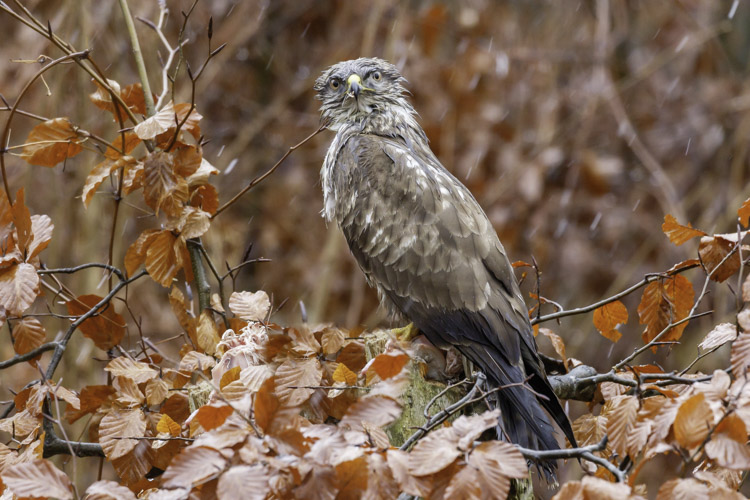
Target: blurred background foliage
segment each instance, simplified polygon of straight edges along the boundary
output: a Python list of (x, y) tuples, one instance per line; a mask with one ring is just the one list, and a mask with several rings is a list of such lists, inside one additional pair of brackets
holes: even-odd
[[(223, 172), (213, 180), (223, 203), (318, 126), (318, 103), (313, 99), (312, 82), (324, 68), (341, 60), (370, 55), (385, 58), (401, 67), (433, 149), (446, 167), (471, 189), (488, 214), (513, 260), (536, 261), (541, 269), (541, 294), (568, 308), (590, 304), (697, 253), (696, 241), (677, 248), (670, 244), (659, 228), (667, 212), (708, 232), (735, 232), (736, 210), (749, 193), (750, 88), (747, 82), (750, 41), (750, 5), (744, 2), (708, 0), (654, 1), (426, 1), (256, 1), (206, 0), (198, 4), (187, 25), (185, 56), (196, 68), (205, 57), (207, 18), (214, 16), (214, 45), (229, 44), (198, 80), (196, 99), (207, 144), (203, 154)], [(273, 319), (285, 325), (300, 322), (302, 302), (311, 322), (331, 322), (346, 327), (389, 323), (335, 228), (322, 220), (319, 169), (332, 134), (325, 131), (291, 155), (278, 171), (215, 220), (203, 240), (213, 260), (221, 267), (237, 265), (246, 255), (273, 259), (244, 268), (236, 283), (237, 290), (265, 289), (282, 308)], [(45, 257), (50, 268), (106, 260), (112, 198), (97, 195), (87, 212), (80, 200), (81, 185), (97, 158), (83, 154), (50, 171), (9, 157), (9, 179), (12, 190), (25, 186), (32, 213), (49, 213), (57, 229)], [(125, 85), (138, 81), (121, 13), (114, 1), (32, 0), (23, 4), (79, 49), (88, 47), (109, 78)], [(75, 123), (104, 137), (117, 130), (109, 114), (95, 108), (87, 97), (96, 87), (72, 64), (54, 69), (21, 108), (46, 117), (69, 116)], [(639, 295), (625, 298), (631, 316), (621, 341), (615, 345), (597, 334), (588, 315), (567, 319), (551, 327), (565, 339), (568, 354), (602, 370), (641, 343), (636, 311)], [(41, 55), (60, 56), (46, 41), (9, 17), (0, 15), (0, 91), (11, 104), (39, 65), (25, 62)], [(652, 357), (672, 368), (683, 367), (697, 354), (697, 342), (717, 323), (734, 315), (735, 299), (728, 287), (718, 286), (703, 305), (717, 314), (687, 328), (681, 345)], [(145, 280), (131, 287), (129, 302), (148, 336), (168, 338), (180, 332), (163, 295)], [(118, 232), (116, 265), (141, 230), (155, 224), (150, 215), (126, 203)], [(155, 92), (160, 91), (160, 62), (166, 57), (154, 32), (141, 22), (137, 26)], [(173, 0), (164, 34), (173, 42), (191, 1)], [(95, 293), (102, 279), (94, 272), (67, 280), (78, 293)], [(78, 337), (79, 349), (66, 353), (68, 367), (88, 364), (94, 347)], [(131, 11), (137, 17), (156, 20), (159, 6), (152, 0), (129, 0)], [(34, 120), (16, 118), (10, 143), (22, 144)], [(724, 350), (698, 367), (706, 371), (727, 364)], [(178, 79), (178, 100), (190, 100), (189, 81)], [(525, 292), (535, 291), (534, 271), (526, 269)], [(686, 274), (700, 289), (700, 270)], [(2, 359), (13, 355), (6, 344)]]

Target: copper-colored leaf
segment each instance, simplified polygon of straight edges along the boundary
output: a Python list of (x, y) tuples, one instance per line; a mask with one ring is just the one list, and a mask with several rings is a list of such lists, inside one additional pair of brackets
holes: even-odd
[(30, 317), (25, 317), (13, 327), (14, 349), (17, 354), (24, 354), (40, 346), (44, 341), (46, 337), (46, 331), (43, 325), (36, 318)]
[(205, 405), (200, 408), (196, 414), (195, 417), (203, 428), (208, 431), (221, 426), (226, 420), (228, 416), (232, 414), (234, 410), (228, 405), (215, 406), (211, 405)]
[(85, 500), (136, 500), (135, 494), (128, 488), (114, 481), (104, 480), (100, 480), (91, 484), (86, 490)]
[(36, 298), (39, 292), (39, 278), (33, 265), (26, 263), (22, 263), (14, 265), (0, 273), (0, 306), (4, 307), (8, 314), (19, 316), (29, 308)]
[(82, 151), (76, 129), (67, 118), (55, 118), (41, 123), (33, 128), (30, 132), (20, 156), (29, 163), (42, 166), (52, 167), (61, 162), (76, 155)]
[(25, 204), (24, 195), (24, 188), (20, 188), (16, 195), (16, 199), (11, 208), (11, 212), (17, 235), (16, 242), (21, 253), (25, 256), (33, 238), (32, 226), (30, 212), (28, 208)]
[(712, 498), (706, 485), (692, 478), (685, 479), (675, 478), (665, 482), (660, 486), (655, 500), (708, 500)]
[(705, 398), (705, 394), (701, 393), (697, 393), (683, 402), (678, 409), (673, 426), (676, 439), (681, 446), (687, 449), (691, 449), (702, 443), (707, 436), (714, 420), (713, 413)]
[(135, 483), (143, 479), (146, 473), (152, 468), (153, 450), (150, 442), (145, 440), (140, 440), (130, 452), (119, 458), (112, 460), (112, 465), (118, 475), (126, 484), (131, 483)]
[(111, 360), (103, 370), (110, 372), (113, 376), (126, 377), (138, 384), (146, 382), (158, 376), (159, 372), (145, 363), (133, 360), (126, 356), (121, 356)]
[(144, 403), (145, 397), (143, 393), (138, 386), (139, 385), (130, 378), (119, 376), (114, 378), (113, 385), (117, 391), (115, 399), (120, 406), (130, 408), (137, 406), (140, 406)]
[(178, 224), (179, 230), (182, 237), (186, 239), (197, 238), (203, 235), (210, 228), (210, 214), (198, 208), (188, 206), (185, 207)]
[(337, 367), (332, 375), (333, 382), (339, 382), (343, 383), (348, 386), (352, 386), (356, 385), (357, 381), (357, 375), (349, 369), (342, 363), (338, 363)]
[(179, 436), (181, 432), (181, 428), (179, 424), (174, 421), (170, 416), (166, 414), (162, 414), (156, 426), (157, 432), (161, 433), (165, 433), (170, 435), (174, 437)]
[[(444, 498), (467, 500), (479, 500), (482, 498), (480, 481), (477, 469), (474, 465), (469, 465), (463, 467), (455, 474), (451, 478), (445, 492)], [(500, 489), (494, 489), (490, 490), (495, 498), (506, 498), (510, 485), (509, 479), (499, 476), (505, 480), (503, 484), (495, 485), (495, 487), (500, 486)]]
[(265, 432), (269, 431), (274, 416), (280, 407), (280, 403), (275, 393), (275, 382), (273, 376), (264, 382), (256, 394), (253, 409), (253, 415), (258, 426)]
[(603, 305), (595, 310), (593, 316), (594, 326), (599, 330), (600, 334), (613, 342), (617, 342), (621, 338), (622, 334), (617, 329), (618, 325), (626, 324), (628, 320), (628, 313), (627, 309), (621, 301), (618, 300), (611, 303)]
[(693, 228), (689, 222), (687, 226), (679, 224), (673, 215), (667, 214), (664, 219), (662, 230), (672, 243), (679, 246), (693, 238), (706, 235), (706, 233), (702, 231)]
[(335, 354), (343, 347), (347, 336), (345, 331), (339, 328), (333, 327), (326, 327), (323, 331), (321, 338), (321, 344), (324, 354)]
[(110, 174), (120, 168), (124, 168), (128, 166), (132, 167), (136, 164), (137, 160), (130, 156), (123, 156), (114, 160), (108, 158), (96, 165), (91, 171), (87, 177), (83, 188), (82, 197), (83, 204), (87, 209), (97, 189)]
[(317, 358), (288, 359), (277, 368), (275, 375), (276, 379), (276, 393), (281, 401), (287, 406), (298, 406), (308, 400), (310, 396), (314, 391), (310, 386), (319, 386), (322, 375), (322, 368)]
[(31, 231), (33, 235), (33, 238), (28, 248), (27, 262), (34, 258), (49, 245), (54, 227), (50, 218), (46, 215), (33, 215), (31, 218)]
[[(676, 275), (665, 279), (652, 282), (645, 289), (638, 310), (640, 323), (647, 326), (642, 336), (645, 343), (649, 342), (670, 324), (674, 323), (687, 317), (693, 304), (694, 296), (693, 287), (689, 280), (680, 275)], [(687, 324), (685, 323), (675, 326), (660, 339), (662, 341), (679, 340)]]
[(500, 410), (487, 411), (481, 414), (468, 416), (462, 415), (454, 421), (452, 427), (458, 440), (457, 446), (463, 451), (467, 451), (472, 447), (475, 440), (486, 430), (497, 426), (500, 415)]
[(507, 497), (511, 478), (521, 479), (527, 477), (528, 470), (526, 461), (517, 448), (511, 444), (500, 441), (489, 441), (482, 443), (473, 450), (469, 457), (469, 465), (477, 468), (483, 491), (490, 491), (499, 498)]
[(145, 262), (146, 252), (151, 238), (160, 232), (159, 230), (151, 229), (147, 229), (139, 235), (136, 241), (129, 246), (124, 259), (127, 276), (132, 276), (138, 268)]
[[(78, 327), (84, 336), (93, 340), (96, 346), (103, 350), (108, 350), (120, 343), (125, 333), (125, 321), (123, 317), (115, 311), (115, 307), (113, 303), (109, 303), (99, 310), (97, 314), (88, 318), (82, 323)], [(65, 303), (69, 314), (73, 316), (80, 316), (87, 313), (97, 304), (104, 299), (97, 295), (82, 295)]]
[(214, 358), (205, 354), (194, 351), (190, 351), (183, 356), (179, 365), (179, 371), (185, 373), (189, 374), (197, 370), (204, 372), (211, 369), (216, 363)]
[(52, 462), (45, 459), (13, 465), (2, 472), (2, 482), (7, 486), (8, 490), (18, 497), (52, 497), (62, 499), (70, 499), (74, 498), (71, 481), (66, 474), (54, 466)]
[(218, 451), (210, 448), (200, 447), (190, 447), (184, 449), (174, 458), (162, 477), (164, 486), (169, 488), (180, 487), (190, 488), (193, 484), (201, 481), (212, 475), (222, 471), (225, 466), (226, 461)]
[(113, 460), (122, 457), (135, 448), (138, 443), (138, 439), (125, 439), (128, 438), (138, 438), (143, 437), (146, 430), (146, 418), (142, 411), (138, 408), (131, 409), (114, 409), (108, 412), (102, 419), (99, 425), (99, 439), (105, 454), (108, 460)]
[(457, 446), (457, 438), (451, 428), (441, 428), (432, 432), (418, 442), (409, 454), (409, 458), (408, 469), (411, 474), (417, 476), (423, 476), (436, 473), (446, 468), (462, 453)]
[(565, 344), (562, 338), (554, 332), (548, 328), (540, 327), (538, 333), (540, 333), (549, 339), (555, 351), (561, 358), (566, 369), (570, 368), (568, 360), (566, 353), (566, 349)]
[(134, 112), (142, 115), (146, 115), (145, 98), (141, 83), (133, 83), (124, 87), (121, 92), (121, 97), (127, 106)]
[(264, 321), (268, 315), (271, 306), (269, 297), (265, 291), (250, 292), (246, 291), (240, 292), (233, 292), (229, 299), (229, 308), (235, 315), (244, 320), (249, 321)]
[(148, 405), (152, 406), (160, 404), (167, 398), (169, 386), (163, 379), (159, 378), (150, 379), (146, 384), (145, 389), (146, 401)]
[(746, 199), (738, 210), (738, 215), (740, 222), (744, 227), (748, 227), (750, 220), (750, 198)]
[(190, 198), (190, 203), (191, 205), (202, 209), (210, 214), (214, 214), (219, 207), (218, 193), (215, 187), (209, 184), (205, 184), (198, 187), (192, 191)]
[(132, 152), (141, 141), (135, 133), (131, 131), (128, 131), (123, 134), (119, 132), (111, 142), (116, 149), (108, 146), (105, 152), (105, 157), (115, 160)]
[(360, 341), (349, 341), (342, 349), (336, 358), (336, 361), (344, 364), (355, 373), (360, 372), (367, 362), (364, 344)]
[(607, 428), (610, 443), (613, 449), (623, 456), (627, 455), (627, 440), (636, 420), (639, 405), (637, 397), (624, 395), (613, 398), (613, 411), (608, 415)]
[(571, 424), (577, 441), (579, 446), (586, 446), (599, 443), (605, 437), (607, 430), (607, 420), (606, 416), (598, 416), (587, 413), (578, 418)]
[(210, 175), (217, 175), (220, 171), (212, 165), (203, 157), (200, 166), (196, 172), (189, 176), (187, 180), (188, 184), (191, 188), (198, 186), (207, 185)]
[(710, 275), (711, 279), (718, 282), (722, 282), (735, 274), (739, 269), (741, 264), (740, 259), (739, 252), (735, 252), (717, 269), (718, 264), (735, 248), (735, 242), (718, 235), (711, 237), (703, 237), (700, 242), (699, 249), (699, 254), (703, 263)]
[(221, 391), (229, 384), (240, 379), (240, 375), (242, 368), (241, 366), (234, 366), (223, 374), (221, 377), (219, 386)]
[(241, 498), (249, 500), (262, 500), (266, 498), (268, 491), (268, 485), (269, 477), (266, 468), (261, 464), (255, 465), (235, 465), (221, 475), (219, 479), (216, 492), (219, 500), (233, 500)]
[(145, 140), (152, 139), (168, 130), (177, 126), (177, 119), (174, 106), (171, 101), (162, 109), (142, 122), (135, 126), (134, 131), (140, 139)]
[(708, 333), (699, 346), (702, 350), (706, 351), (722, 345), (733, 340), (737, 337), (737, 326), (731, 323), (723, 323), (716, 326), (712, 331)]
[(240, 373), (240, 380), (247, 389), (253, 392), (258, 391), (264, 382), (273, 375), (273, 371), (266, 363), (261, 365), (253, 365), (243, 368)]
[(368, 369), (374, 371), (383, 381), (399, 374), (404, 368), (409, 361), (409, 357), (406, 353), (399, 351), (393, 351), (380, 354), (374, 358)]
[(79, 397), (80, 405), (80, 409), (76, 410), (70, 407), (66, 408), (66, 418), (70, 424), (85, 415), (97, 411), (109, 398), (115, 391), (113, 387), (105, 385), (85, 386), (81, 391)]
[(409, 472), (409, 467), (410, 453), (396, 449), (390, 449), (387, 453), (387, 462), (393, 475), (402, 491), (411, 495), (427, 497), (431, 490), (431, 482), (429, 477), (416, 477)]
[(173, 279), (182, 265), (181, 257), (176, 248), (177, 239), (169, 230), (162, 230), (152, 237), (148, 239), (148, 247), (146, 251), (145, 264), (146, 269), (153, 280), (165, 287), (170, 287)]
[(182, 128), (182, 130), (189, 132), (197, 142), (200, 140), (201, 134), (199, 123), (202, 117), (195, 108), (191, 109), (191, 103), (179, 103), (174, 106), (175, 112), (180, 123), (187, 118)]
[(748, 436), (748, 431), (742, 419), (738, 416), (734, 414), (730, 414), (721, 421), (717, 426), (709, 441), (705, 447), (706, 454), (720, 466), (730, 469), (739, 470), (745, 470), (750, 469), (750, 448), (747, 444)]
[(195, 173), (200, 167), (202, 160), (202, 152), (198, 147), (191, 145), (182, 145), (173, 150), (174, 154), (174, 170), (177, 175), (187, 178)]
[[(148, 155), (144, 162), (144, 187), (143, 194), (147, 205), (158, 213), (167, 198), (175, 196), (181, 201), (187, 201), (187, 186), (186, 181), (175, 174), (173, 166), (173, 155), (163, 152), (156, 152)], [(185, 196), (182, 200), (183, 190)], [(184, 187), (179, 184), (184, 183)]]
[(730, 362), (733, 374), (735, 378), (739, 379), (746, 375), (750, 369), (750, 331), (743, 331), (733, 343), (730, 356)]
[(365, 422), (370, 425), (378, 427), (382, 427), (388, 425), (397, 419), (401, 413), (401, 405), (395, 400), (386, 396), (368, 396), (361, 399), (350, 406), (339, 423), (340, 427), (363, 431), (362, 423)]
[(205, 310), (200, 315), (197, 328), (197, 341), (198, 345), (206, 354), (213, 355), (216, 351), (217, 344), (221, 340), (219, 334), (218, 328), (213, 318), (213, 314), (209, 310)]

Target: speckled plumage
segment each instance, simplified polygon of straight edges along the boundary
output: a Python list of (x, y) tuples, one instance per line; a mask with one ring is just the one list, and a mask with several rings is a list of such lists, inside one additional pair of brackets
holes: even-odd
[[(495, 386), (519, 383), (529, 377), (528, 385), (547, 400), (520, 386), (498, 392), (498, 405), (503, 413), (501, 427), (508, 438), (519, 445), (543, 450), (558, 448), (552, 426), (542, 407), (548, 411), (571, 442), (575, 442), (570, 424), (551, 388), (538, 355), (527, 311), (509, 260), (489, 220), (468, 189), (442, 166), (428, 146), (428, 139), (416, 120), (416, 113), (405, 97), (404, 80), (395, 66), (381, 59), (360, 59), (338, 63), (323, 72), (314, 85), (321, 104), (322, 117), (336, 133), (325, 158), (321, 173), (326, 219), (335, 221), (341, 227), (352, 253), (371, 284), (438, 347), (454, 346), (481, 369)], [(554, 462), (544, 464), (549, 473), (554, 471)]]

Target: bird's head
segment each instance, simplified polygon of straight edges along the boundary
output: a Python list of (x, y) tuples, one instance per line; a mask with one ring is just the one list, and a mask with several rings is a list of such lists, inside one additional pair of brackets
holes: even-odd
[(326, 69), (316, 81), (314, 87), (318, 99), (322, 101), (321, 112), (323, 120), (330, 122), (330, 128), (337, 129), (346, 123), (363, 122), (375, 115), (386, 113), (395, 109), (406, 109), (413, 112), (404, 97), (406, 90), (402, 84), (405, 80), (394, 65), (383, 60), (375, 58), (359, 58), (359, 59), (340, 62)]

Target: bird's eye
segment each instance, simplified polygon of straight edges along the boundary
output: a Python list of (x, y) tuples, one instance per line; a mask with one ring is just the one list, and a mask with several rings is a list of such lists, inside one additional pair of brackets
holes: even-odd
[(340, 79), (334, 78), (332, 79), (331, 79), (329, 83), (329, 87), (334, 90), (337, 90), (341, 85)]
[(375, 71), (377, 72), (372, 73), (371, 78), (376, 81), (380, 81), (382, 77), (381, 73), (379, 71)]

